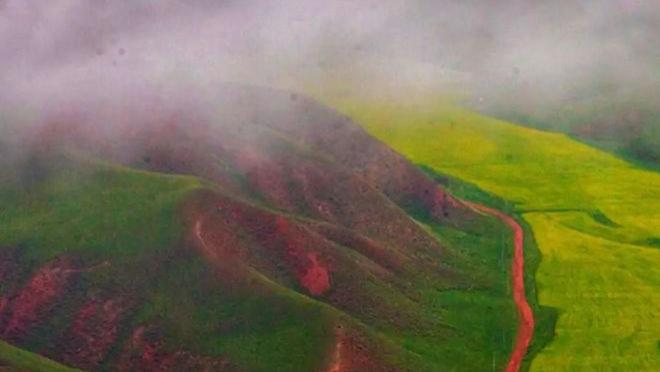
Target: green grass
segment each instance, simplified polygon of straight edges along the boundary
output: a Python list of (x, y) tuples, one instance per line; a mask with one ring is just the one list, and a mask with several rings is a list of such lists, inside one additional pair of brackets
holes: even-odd
[(4, 364), (9, 366), (18, 371), (25, 371), (44, 372), (48, 371), (57, 372), (66, 372), (79, 371), (76, 369), (70, 368), (34, 353), (33, 353), (20, 349), (0, 340), (0, 365)]
[(204, 355), (226, 355), (233, 362), (252, 371), (268, 371), (272, 370), (293, 371), (318, 370), (326, 360), (318, 358), (331, 349), (334, 338), (331, 324), (339, 318), (339, 312), (320, 303), (282, 287), (255, 274), (246, 282), (232, 284), (223, 280), (218, 280), (217, 275), (199, 256), (170, 262), (165, 270), (168, 274), (161, 279), (149, 295), (150, 299), (137, 320), (156, 320), (170, 331), (166, 338), (174, 348), (181, 344)]
[(66, 157), (47, 160), (39, 167), (44, 175), (38, 182), (22, 182), (12, 178), (0, 184), (0, 245), (11, 246), (22, 245), (31, 247), (26, 251), (32, 259), (42, 263), (66, 252), (97, 258), (133, 258), (149, 250), (170, 247), (180, 238), (181, 224), (174, 212), (179, 202), (191, 191), (201, 186), (199, 181), (191, 177), (173, 176), (137, 171), (96, 162), (80, 162)]
[(409, 330), (390, 335), (394, 339), (399, 340), (405, 348), (425, 358), (430, 370), (476, 370), (492, 366), (498, 369), (505, 365), (512, 348), (516, 322), (515, 307), (511, 299), (508, 281), (509, 269), (508, 260), (511, 254), (511, 236), (508, 230), (494, 220), (489, 218), (472, 226), (459, 229), (437, 223), (422, 214), (412, 212), (411, 215), (426, 229), (437, 238), (449, 253), (445, 259), (445, 264), (457, 269), (464, 275), (472, 279), (471, 285), (445, 289), (421, 279), (416, 281), (427, 316), (441, 318), (447, 330), (441, 333), (422, 332)]
[(370, 133), (413, 161), (434, 171), (464, 180), (511, 202), (529, 224), (543, 256), (536, 280), (540, 305), (559, 308), (555, 339), (535, 357), (531, 370), (651, 370), (659, 366), (658, 339), (660, 321), (654, 313), (660, 306), (659, 283), (660, 251), (652, 244), (660, 234), (660, 175), (640, 169), (613, 156), (575, 141), (564, 135), (528, 129), (475, 114), (444, 101), (409, 104), (394, 102), (361, 101), (349, 98), (328, 100), (358, 122)]

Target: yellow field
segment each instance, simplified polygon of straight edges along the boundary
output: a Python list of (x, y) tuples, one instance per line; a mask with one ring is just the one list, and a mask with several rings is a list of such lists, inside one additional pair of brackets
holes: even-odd
[(543, 257), (537, 276), (540, 304), (558, 308), (560, 313), (555, 338), (532, 362), (532, 371), (583, 370), (587, 371), (656, 370), (660, 364), (660, 318), (656, 313), (660, 306), (660, 174), (639, 169), (613, 156), (575, 141), (562, 134), (540, 132), (482, 116), (458, 107), (445, 100), (415, 104), (383, 100), (360, 101), (352, 99), (325, 99), (332, 105), (350, 116), (371, 133), (416, 163), (467, 181), (513, 202), (531, 226)]

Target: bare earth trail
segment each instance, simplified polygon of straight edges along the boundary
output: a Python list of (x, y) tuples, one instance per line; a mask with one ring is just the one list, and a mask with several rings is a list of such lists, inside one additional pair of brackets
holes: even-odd
[(523, 357), (525, 356), (533, 335), (535, 322), (532, 311), (527, 301), (526, 296), (524, 282), (524, 268), (523, 231), (521, 226), (513, 218), (498, 210), (467, 201), (462, 201), (468, 206), (473, 209), (498, 218), (508, 225), (514, 233), (514, 254), (512, 266), (513, 297), (519, 313), (519, 325), (514, 348), (505, 371), (510, 372), (515, 372), (519, 371)]

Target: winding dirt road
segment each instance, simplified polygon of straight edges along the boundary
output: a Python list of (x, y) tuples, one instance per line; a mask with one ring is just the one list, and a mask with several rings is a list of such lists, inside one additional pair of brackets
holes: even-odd
[(508, 225), (514, 233), (514, 254), (512, 266), (513, 297), (518, 310), (519, 318), (519, 325), (514, 348), (509, 360), (506, 370), (508, 372), (515, 372), (519, 371), (522, 360), (527, 351), (533, 335), (535, 322), (532, 311), (527, 301), (526, 296), (524, 282), (524, 269), (523, 232), (522, 227), (511, 217), (498, 210), (467, 201), (462, 201), (468, 206), (473, 209), (498, 218)]

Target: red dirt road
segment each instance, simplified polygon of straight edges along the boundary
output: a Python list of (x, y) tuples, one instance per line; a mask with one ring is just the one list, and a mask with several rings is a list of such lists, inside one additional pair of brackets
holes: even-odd
[(525, 292), (524, 281), (523, 231), (520, 225), (511, 217), (500, 211), (475, 203), (464, 201), (467, 206), (483, 213), (491, 215), (498, 218), (508, 225), (514, 233), (514, 256), (512, 264), (513, 298), (519, 312), (519, 325), (514, 348), (509, 360), (506, 370), (508, 372), (515, 372), (519, 371), (522, 360), (527, 351), (533, 335), (535, 322), (532, 311), (527, 301)]

